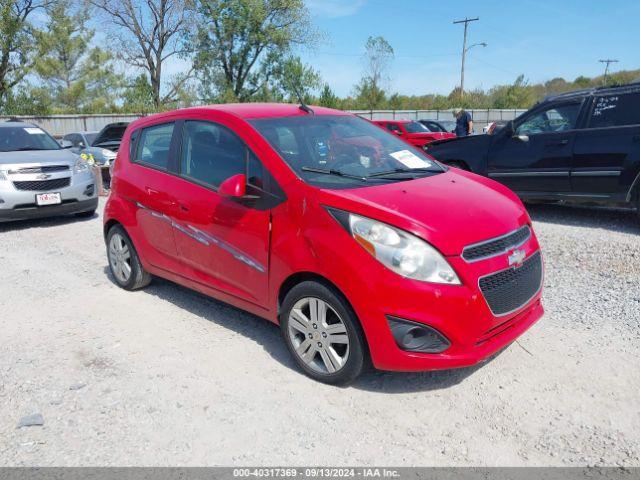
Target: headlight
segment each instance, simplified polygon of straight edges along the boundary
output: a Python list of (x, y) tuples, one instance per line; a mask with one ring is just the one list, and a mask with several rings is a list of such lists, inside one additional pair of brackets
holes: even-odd
[(74, 166), (73, 172), (76, 174), (84, 173), (89, 171), (89, 164), (84, 159), (80, 158), (78, 158)]
[(116, 155), (116, 153), (110, 150), (106, 149), (100, 149), (101, 154), (105, 157), (110, 158), (114, 158)]
[(402, 276), (416, 280), (428, 282), (455, 285), (461, 285), (460, 280), (449, 264), (439, 252), (425, 241), (409, 233), (378, 221), (347, 212), (329, 210), (339, 222), (348, 229), (355, 240), (373, 256), (385, 266)]

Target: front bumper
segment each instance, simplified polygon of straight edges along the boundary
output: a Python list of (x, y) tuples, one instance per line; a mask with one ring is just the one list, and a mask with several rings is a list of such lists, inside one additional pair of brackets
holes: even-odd
[[(439, 285), (405, 279), (386, 269), (380, 269), (374, 274), (367, 274), (358, 288), (345, 287), (346, 293), (363, 327), (374, 367), (382, 370), (403, 371), (422, 371), (466, 367), (480, 363), (510, 344), (542, 317), (544, 310), (541, 302), (543, 275), (540, 280), (540, 288), (532, 298), (508, 314), (497, 316), (493, 314), (478, 285), (478, 279), (505, 269), (508, 265), (507, 255), (503, 254), (492, 258), (470, 263), (458, 256), (446, 258), (463, 282), (460, 286)], [(444, 335), (451, 344), (443, 353), (421, 353), (401, 349), (393, 338), (387, 317), (392, 317), (427, 325)], [(540, 250), (534, 235), (520, 248), (525, 250), (527, 259)]]
[[(16, 189), (11, 177), (7, 180), (0, 180), (0, 222), (37, 218), (80, 213), (95, 210), (98, 205), (97, 190), (92, 172), (71, 175), (70, 186), (43, 191), (23, 190)], [(42, 193), (60, 193), (62, 204), (41, 206), (36, 205), (36, 195)], [(21, 176), (20, 180), (30, 180), (25, 176)]]

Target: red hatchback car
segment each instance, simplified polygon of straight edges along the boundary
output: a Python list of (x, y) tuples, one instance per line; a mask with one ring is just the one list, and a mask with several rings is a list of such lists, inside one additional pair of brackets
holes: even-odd
[(266, 104), (243, 104), (193, 108), (143, 118), (128, 126), (113, 173), (112, 190), (104, 213), (104, 231), (111, 274), (120, 287), (131, 290), (146, 286), (153, 274), (194, 289), (279, 324), (287, 346), (300, 368), (314, 379), (343, 385), (356, 378), (369, 358), (377, 369), (407, 371), (457, 368), (476, 364), (508, 345), (542, 316), (543, 261), (531, 222), (520, 200), (507, 188), (491, 180), (442, 165), (365, 120), (343, 112), (324, 108)]
[(456, 138), (455, 134), (447, 132), (433, 132), (420, 122), (409, 120), (374, 120), (373, 123), (383, 128), (400, 137), (408, 143), (419, 148), (423, 148), (430, 143), (434, 141), (452, 138)]

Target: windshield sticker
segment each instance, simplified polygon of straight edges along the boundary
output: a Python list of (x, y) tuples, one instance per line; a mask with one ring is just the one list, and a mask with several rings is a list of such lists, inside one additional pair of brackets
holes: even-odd
[(44, 136), (44, 131), (39, 128), (24, 128), (24, 130), (29, 134), (34, 135), (43, 134)]
[(388, 154), (400, 162), (404, 165), (409, 168), (428, 168), (433, 165), (429, 162), (424, 160), (410, 151), (408, 150), (404, 150)]

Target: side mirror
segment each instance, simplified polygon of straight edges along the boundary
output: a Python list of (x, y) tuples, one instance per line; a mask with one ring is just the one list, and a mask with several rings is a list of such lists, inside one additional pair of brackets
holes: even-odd
[(61, 147), (64, 149), (69, 149), (73, 147), (73, 143), (67, 140), (62, 140), (59, 142)]
[(236, 198), (241, 198), (245, 197), (246, 193), (246, 189), (247, 179), (245, 174), (236, 174), (222, 182), (218, 189), (218, 193), (223, 197)]

